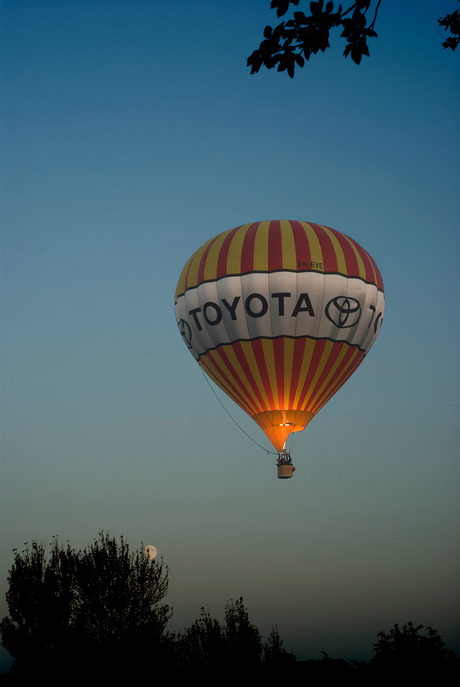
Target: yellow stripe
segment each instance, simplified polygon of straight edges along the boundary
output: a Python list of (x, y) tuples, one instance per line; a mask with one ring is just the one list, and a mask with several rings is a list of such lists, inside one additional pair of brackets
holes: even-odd
[(245, 388), (245, 396), (252, 399), (253, 403), (257, 410), (257, 412), (262, 412), (264, 409), (261, 404), (253, 390), (239, 361), (234, 350), (233, 346), (225, 346), (225, 351), (234, 369), (238, 376), (238, 380), (244, 384)]
[(345, 275), (349, 273), (348, 272), (345, 256), (342, 248), (336, 236), (331, 232), (329, 228), (322, 225), (320, 225), (325, 231), (330, 238), (336, 255), (337, 262), (338, 268), (338, 272)]
[(348, 344), (344, 343), (341, 348), (339, 355), (337, 357), (336, 361), (330, 371), (323, 383), (317, 392), (314, 398), (310, 399), (313, 406), (314, 405), (319, 396), (320, 396), (336, 372), (348, 349)]
[(175, 304), (179, 296), (185, 292), (185, 284), (187, 272), (190, 264), (194, 257), (190, 257), (181, 273), (177, 286), (175, 294)]
[(198, 362), (200, 366), (204, 371), (212, 380), (216, 385), (220, 388), (236, 403), (240, 405), (231, 392), (227, 390), (227, 388), (220, 374), (219, 370), (215, 366), (212, 360), (207, 356), (202, 356)]
[(356, 248), (352, 241), (345, 235), (343, 235), (352, 248), (355, 255), (357, 259), (359, 270), (359, 275), (364, 281), (366, 277), (366, 270), (361, 256), (359, 252)]
[(269, 339), (262, 339), (262, 346), (264, 353), (264, 358), (267, 369), (268, 375), (273, 398), (275, 405), (275, 409), (278, 402), (278, 392), (276, 374), (276, 370), (274, 353), (273, 346), (273, 340)]
[(291, 380), (293, 368), (293, 363), (295, 340), (288, 338), (284, 338), (284, 402), (283, 409), (289, 409), (289, 401), (291, 386)]
[(204, 281), (215, 280), (217, 277), (217, 270), (219, 254), (224, 240), (229, 232), (228, 231), (216, 237), (216, 239), (212, 245), (206, 258), (206, 261), (204, 269)]
[(311, 225), (305, 222), (301, 222), (306, 234), (309, 246), (311, 257), (311, 261), (314, 262), (323, 264), (323, 270), (324, 272), (323, 256), (320, 242), (316, 233)]
[(200, 263), (203, 256), (208, 246), (213, 239), (209, 239), (192, 257), (192, 261), (189, 274), (188, 281), (188, 288), (196, 286), (198, 281), (198, 275)]
[(373, 275), (374, 275), (373, 282), (377, 287), (378, 289), (378, 280), (375, 263), (368, 253), (363, 248), (363, 250), (366, 254), (369, 260)]
[[(343, 385), (347, 380), (343, 380), (343, 377), (346, 377), (350, 368), (354, 366), (356, 362), (356, 356), (359, 356), (360, 352), (359, 349), (356, 348), (353, 353), (348, 362), (344, 367), (339, 376), (335, 379), (330, 391), (320, 403), (317, 409), (313, 410), (316, 414)], [(362, 357), (361, 363), (363, 359)]]
[[(299, 409), (300, 396), (301, 396), (309, 369), (315, 345), (315, 341), (311, 339), (306, 339), (301, 369), (298, 375), (297, 384), (297, 388), (293, 406), (295, 409)], [(307, 397), (306, 402), (309, 401)]]
[(263, 405), (263, 410), (270, 410), (270, 405), (265, 388), (254, 352), (251, 341), (246, 341), (240, 343), (244, 355), (251, 371), (256, 382), (259, 393), (259, 398)]
[[(229, 381), (226, 386), (231, 390), (227, 393), (234, 395), (235, 392), (232, 391), (230, 385), (232, 385), (243, 399), (243, 403), (245, 403), (249, 409), (250, 405), (247, 401), (247, 396), (242, 388), (238, 379), (234, 377), (230, 370), (228, 368), (226, 364), (217, 351), (210, 351), (209, 354), (212, 358), (216, 366), (226, 376)], [(240, 405), (241, 405), (241, 401), (237, 401)], [(246, 411), (249, 413), (252, 411), (248, 410)]]
[(226, 383), (221, 374), (220, 370), (212, 359), (209, 354), (205, 354), (207, 355), (200, 357), (199, 364), (202, 368), (223, 391), (228, 394), (231, 398), (237, 402), (234, 397), (233, 393), (228, 387)]
[(297, 270), (296, 249), (292, 227), (289, 221), (283, 220), (280, 222), (281, 230), (282, 256), (283, 262), (283, 269), (290, 270)]
[(230, 244), (227, 260), (226, 273), (229, 274), (241, 274), (241, 257), (244, 239), (248, 229), (252, 225), (248, 224), (241, 227), (234, 235)]
[(265, 222), (261, 222), (255, 237), (254, 250), (254, 271), (261, 271), (268, 272), (268, 246), (269, 228), (270, 222), (266, 220)]
[[(200, 364), (203, 368), (212, 378), (219, 387), (231, 398), (250, 415), (252, 415), (252, 410), (245, 402), (245, 395), (230, 373), (223, 361), (220, 357), (216, 360), (213, 355), (213, 350), (200, 360)], [(229, 382), (234, 382), (233, 386), (239, 390), (243, 400), (236, 396), (229, 383), (223, 378), (223, 373), (229, 380)]]
[(315, 373), (306, 395), (304, 404), (302, 409), (310, 410), (311, 403), (310, 402), (311, 395), (323, 371), (325, 365), (333, 348), (334, 343), (330, 341), (326, 341), (325, 347), (322, 356)]

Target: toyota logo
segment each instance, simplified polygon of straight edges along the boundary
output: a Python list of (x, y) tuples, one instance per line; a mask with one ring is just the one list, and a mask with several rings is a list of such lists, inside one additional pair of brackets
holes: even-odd
[(325, 313), (328, 319), (336, 326), (341, 329), (344, 328), (349, 328), (357, 325), (361, 316), (361, 306), (358, 300), (345, 296), (337, 296), (328, 302), (325, 309)]
[(192, 348), (191, 342), (192, 334), (189, 324), (185, 321), (185, 320), (181, 319), (178, 323), (178, 325), (181, 335), (183, 338), (188, 348)]

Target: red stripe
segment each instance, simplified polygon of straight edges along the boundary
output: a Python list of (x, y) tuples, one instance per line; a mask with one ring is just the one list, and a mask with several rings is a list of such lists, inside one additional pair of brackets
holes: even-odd
[(380, 272), (375, 262), (372, 260), (377, 277), (377, 286), (379, 290), (383, 291), (384, 289), (383, 284), (383, 280)]
[[(210, 359), (213, 363), (228, 386), (223, 389), (228, 395), (250, 415), (255, 414), (251, 404), (249, 404), (247, 400), (238, 390), (226, 374), (219, 363), (219, 360), (215, 358), (219, 356), (224, 363), (229, 367), (234, 375), (234, 371), (230, 364), (226, 355), (222, 348), (216, 350), (208, 353)], [(213, 375), (212, 370), (210, 370), (211, 376)], [(231, 391), (227, 390), (231, 388)]]
[(260, 374), (270, 406), (270, 409), (274, 410), (276, 407), (274, 401), (268, 374), (267, 368), (265, 362), (264, 354), (261, 340), (260, 339), (252, 341), (254, 353), (256, 359)]
[(307, 267), (311, 262), (311, 255), (309, 242), (306, 233), (305, 228), (297, 221), (292, 221), (290, 222), (293, 232), (296, 251), (296, 256), (297, 268), (301, 270), (311, 269)]
[(342, 379), (344, 380), (337, 384), (337, 390), (347, 381), (363, 361), (365, 356), (362, 351), (358, 351), (357, 356), (356, 354), (355, 362), (351, 365), (349, 369)]
[(241, 273), (251, 273), (254, 269), (254, 249), (256, 233), (260, 223), (254, 223), (247, 229), (242, 248), (241, 263)]
[[(293, 360), (292, 367), (293, 371), (301, 371), (303, 359), (305, 355), (305, 351), (306, 343), (307, 339), (303, 338), (304, 339), (295, 339), (294, 348)], [(297, 390), (297, 383), (298, 381), (294, 374), (291, 377), (291, 385), (289, 403), (289, 408), (294, 408), (294, 403)]]
[(364, 250), (361, 250), (360, 253), (365, 269), (366, 276), (365, 277), (365, 281), (369, 283), (376, 283), (377, 279), (377, 275), (374, 271), (370, 257)]
[(215, 236), (210, 242), (204, 252), (201, 259), (198, 271), (197, 280), (197, 285), (201, 284), (204, 280), (204, 275), (205, 267), (208, 255), (211, 248), (214, 243), (219, 236)]
[(365, 250), (350, 237), (348, 237), (359, 254), (363, 262), (365, 269), (365, 281), (369, 283), (376, 283), (376, 279), (377, 273), (374, 274), (373, 266), (372, 265), (373, 261)]
[(379, 270), (376, 264), (372, 258), (365, 249), (360, 246), (353, 238), (347, 237), (351, 242), (361, 257), (363, 261), (366, 271), (366, 281), (372, 283), (376, 284), (379, 289), (383, 291), (383, 281)]
[(186, 292), (188, 288), (188, 279), (191, 265), (193, 261), (194, 260), (191, 260), (187, 270), (187, 273), (185, 278), (184, 287), (183, 291)]
[(228, 233), (221, 247), (218, 258), (217, 271), (217, 279), (227, 275), (227, 262), (230, 245), (235, 234), (241, 227), (236, 227)]
[[(241, 398), (244, 403), (246, 407), (250, 408), (250, 411), (248, 411), (251, 416), (257, 413), (258, 411), (248, 391), (247, 392), (243, 383), (241, 383), (241, 392), (235, 388), (235, 393)], [(222, 359), (229, 370), (232, 376), (235, 380), (239, 381), (239, 375), (235, 370), (227, 355), (226, 349), (222, 347), (218, 349), (218, 351)]]
[(279, 220), (271, 221), (269, 225), (268, 250), (268, 267), (269, 271), (283, 270), (283, 255), (281, 235), (281, 225)]
[[(351, 240), (356, 247), (356, 248), (360, 249), (360, 254), (362, 255), (364, 263), (366, 266), (366, 281), (367, 279), (368, 268), (369, 270), (369, 281), (376, 284), (378, 289), (383, 291), (383, 281), (379, 270), (376, 264), (369, 254), (363, 249), (352, 239)], [(367, 266), (369, 262), (369, 269)]]
[(278, 400), (278, 409), (284, 409), (284, 338), (281, 338), (273, 340), (274, 354), (276, 373), (277, 390)]
[(238, 360), (248, 380), (248, 382), (260, 404), (263, 410), (268, 410), (268, 409), (262, 396), (255, 379), (250, 368), (242, 347), (241, 342), (238, 342), (233, 345), (233, 349)]
[(352, 247), (349, 242), (347, 237), (339, 232), (335, 232), (336, 237), (343, 251), (345, 259), (347, 275), (350, 277), (361, 277), (357, 258), (355, 253)]
[[(346, 353), (342, 360), (333, 377), (315, 402), (315, 407), (324, 405), (338, 390), (345, 382), (348, 377), (347, 375), (340, 376), (342, 372), (347, 366), (356, 349), (353, 347), (348, 346)], [(337, 380), (339, 376), (341, 380)]]
[[(331, 239), (325, 230), (319, 224), (310, 223), (318, 238), (321, 247), (324, 271), (327, 272), (338, 273), (338, 265), (336, 252)], [(332, 230), (335, 236), (339, 233), (333, 230)]]
[[(355, 361), (350, 367), (345, 375), (341, 379), (340, 381), (335, 383), (330, 391), (328, 396), (326, 397), (323, 396), (322, 399), (317, 401), (312, 412), (318, 413), (321, 409), (335, 394), (341, 388), (357, 369), (364, 359), (364, 354), (359, 351)], [(350, 348), (350, 356), (352, 353), (354, 349)]]
[[(310, 395), (311, 399), (315, 399), (316, 395), (327, 378), (340, 353), (343, 344), (340, 342), (336, 342), (333, 346), (325, 365), (317, 382)], [(316, 400), (315, 403), (316, 406)]]
[[(326, 340), (316, 340), (313, 353), (304, 385), (297, 408), (309, 410), (308, 403), (310, 398), (306, 398), (307, 393), (323, 354), (326, 344)], [(307, 403), (305, 408), (303, 406)]]

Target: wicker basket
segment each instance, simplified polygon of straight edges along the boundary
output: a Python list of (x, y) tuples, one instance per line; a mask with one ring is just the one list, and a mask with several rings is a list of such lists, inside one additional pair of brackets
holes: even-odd
[(291, 465), (280, 465), (277, 467), (278, 473), (278, 478), (281, 479), (288, 479), (293, 477), (294, 467)]

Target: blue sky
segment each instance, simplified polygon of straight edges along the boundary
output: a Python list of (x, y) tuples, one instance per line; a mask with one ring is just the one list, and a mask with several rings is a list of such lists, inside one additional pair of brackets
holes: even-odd
[[(16, 547), (34, 539), (50, 542), (53, 534), (82, 548), (102, 529), (124, 537), (134, 546), (153, 543), (171, 568), (168, 603), (174, 607), (171, 631), (192, 624), (203, 606), (222, 619), (225, 601), (243, 596), (251, 618), (266, 636), (275, 622), (286, 645), (301, 658), (319, 658), (321, 649), (336, 657), (369, 659), (377, 632), (410, 620), (437, 628), (450, 648), (459, 649), (459, 314), (459, 56), (440, 47), (445, 36), (436, 19), (456, 9), (455, 1), (383, 1), (370, 54), (359, 67), (342, 56), (343, 42), (334, 35), (331, 50), (315, 57), (293, 79), (271, 70), (251, 76), (244, 61), (260, 42), (264, 25), (278, 22), (268, 0), (199, 1), (5, 0), (1, 1), (2, 76), (2, 254), (0, 266), (2, 323), (1, 616), (5, 615), (6, 576)], [(182, 341), (174, 319), (174, 290), (185, 262), (207, 239), (232, 227), (254, 221), (285, 218), (319, 222), (352, 236), (372, 255), (383, 275), (386, 299), (385, 323), (367, 360), (301, 435), (292, 454), (297, 472), (288, 482), (277, 481), (274, 461), (239, 431), (221, 408)], [(239, 424), (257, 441), (270, 448), (260, 428), (220, 396)]]

